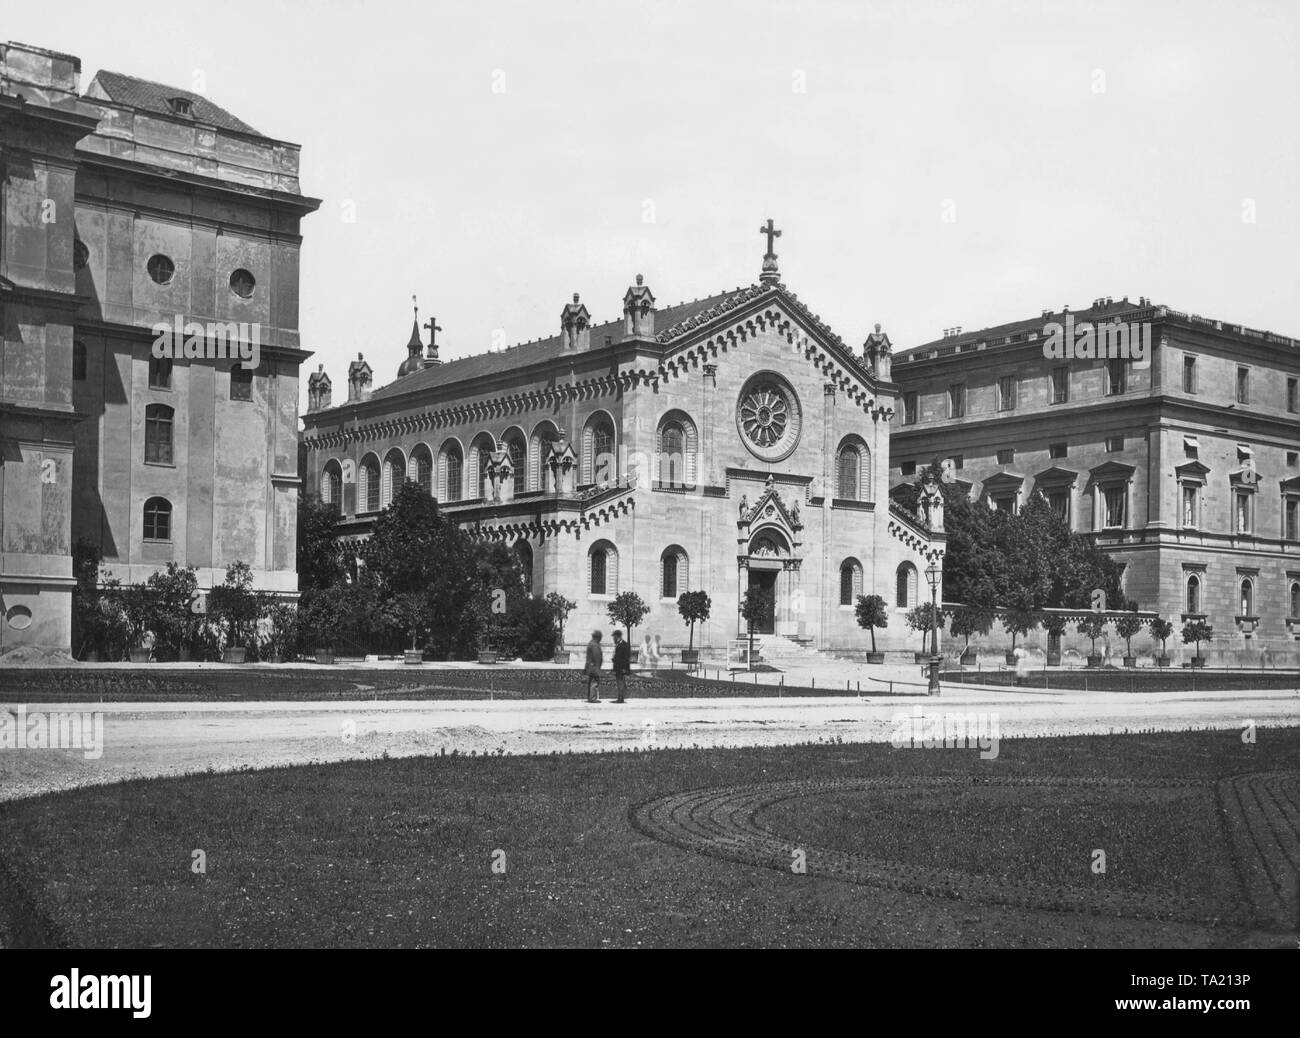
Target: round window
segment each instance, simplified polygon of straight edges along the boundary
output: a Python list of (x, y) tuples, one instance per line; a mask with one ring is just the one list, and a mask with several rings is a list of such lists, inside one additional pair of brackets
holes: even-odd
[(244, 299), (248, 299), (252, 296), (255, 286), (255, 279), (249, 270), (240, 268), (231, 274), (229, 282), (231, 290), (238, 296)]
[(168, 285), (175, 276), (175, 267), (173, 261), (167, 256), (160, 254), (156, 254), (149, 259), (147, 266), (147, 271), (152, 280), (159, 285)]
[(773, 372), (758, 372), (747, 381), (739, 396), (736, 418), (738, 429), (747, 448), (758, 458), (771, 462), (782, 460), (791, 453), (798, 444), (801, 427), (801, 407), (793, 389), (785, 379)]

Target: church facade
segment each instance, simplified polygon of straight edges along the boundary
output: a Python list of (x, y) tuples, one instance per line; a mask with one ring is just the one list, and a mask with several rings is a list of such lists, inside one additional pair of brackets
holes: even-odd
[(578, 604), (565, 629), (570, 647), (582, 643), (594, 627), (609, 631), (608, 604), (621, 592), (634, 590), (651, 609), (633, 638), (656, 637), (664, 648), (686, 647), (689, 631), (677, 612), (677, 597), (687, 590), (706, 590), (712, 601), (711, 618), (695, 631), (695, 646), (717, 651), (747, 630), (739, 609), (746, 593), (760, 589), (771, 603), (755, 630), (819, 649), (860, 650), (870, 645), (853, 612), (858, 594), (880, 593), (889, 607), (889, 627), (876, 633), (880, 649), (919, 647), (919, 636), (905, 628), (902, 614), (930, 595), (924, 570), (944, 552), (941, 517), (931, 523), (889, 506), (890, 431), (898, 390), (890, 378), (890, 343), (878, 326), (858, 355), (781, 282), (770, 241), (758, 284), (665, 308), (639, 275), (623, 297), (623, 320), (594, 326), (578, 294), (563, 306), (555, 336), (442, 364), (435, 341), (424, 347), (417, 317), (397, 379), (376, 389), (371, 367), (360, 354), (348, 372), (348, 398), (335, 404), (331, 379), (322, 368), (311, 375), (302, 442), (305, 489), (339, 508), (343, 537), (362, 539), (402, 479), (414, 480), (474, 537), (501, 539), (519, 553), (535, 596), (558, 592)]

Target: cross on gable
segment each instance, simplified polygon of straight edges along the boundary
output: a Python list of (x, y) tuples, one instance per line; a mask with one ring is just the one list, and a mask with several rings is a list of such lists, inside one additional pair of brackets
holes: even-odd
[(776, 259), (774, 251), (774, 239), (782, 236), (782, 231), (775, 229), (773, 220), (769, 218), (766, 223), (766, 226), (760, 226), (760, 234), (767, 236), (767, 250), (764, 259)]
[(436, 349), (436, 333), (443, 330), (436, 322), (436, 316), (431, 316), (430, 320), (422, 327), (430, 331), (430, 349)]

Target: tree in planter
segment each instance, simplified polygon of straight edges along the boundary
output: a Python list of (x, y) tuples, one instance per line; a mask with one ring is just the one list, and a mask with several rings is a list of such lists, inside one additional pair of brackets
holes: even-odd
[(1064, 616), (1057, 614), (1049, 614), (1043, 618), (1043, 626), (1049, 637), (1049, 656), (1051, 655), (1052, 645), (1056, 646), (1056, 653), (1059, 663), (1060, 649), (1060, 639), (1069, 624)]
[(430, 613), (427, 596), (419, 592), (410, 591), (401, 593), (386, 601), (383, 606), (385, 623), (407, 632), (410, 638), (410, 649), (414, 652), (418, 647), (418, 637), (421, 630), (427, 629), (430, 621)]
[(1184, 624), (1181, 633), (1183, 644), (1196, 643), (1196, 656), (1200, 658), (1200, 643), (1213, 641), (1213, 627), (1203, 620), (1191, 620)]
[(312, 650), (321, 649), (333, 652), (338, 638), (343, 632), (352, 630), (355, 618), (357, 592), (354, 584), (336, 584), (329, 587), (316, 590), (304, 596), (298, 617), (299, 630), (303, 639), (309, 643), (306, 647)]
[(148, 615), (147, 626), (155, 635), (155, 653), (160, 660), (175, 660), (194, 649), (199, 618), (192, 610), (191, 605), (198, 590), (197, 569), (192, 566), (182, 568), (172, 561), (165, 568), (150, 575), (145, 584)]
[(678, 597), (678, 611), (684, 621), (689, 625), (690, 633), (688, 644), (688, 651), (693, 651), (693, 637), (694, 627), (697, 622), (701, 623), (709, 619), (711, 610), (711, 598), (704, 590), (686, 591)]
[(1173, 634), (1174, 628), (1173, 624), (1162, 617), (1158, 616), (1149, 621), (1149, 628), (1151, 635), (1162, 643), (1161, 657), (1168, 659), (1167, 644), (1167, 639)]
[(774, 592), (758, 588), (751, 588), (745, 595), (741, 604), (741, 615), (748, 625), (749, 654), (750, 666), (753, 665), (753, 649), (755, 624), (766, 619), (771, 613), (774, 607), (775, 597)]
[(950, 625), (951, 634), (955, 637), (964, 637), (963, 657), (970, 653), (970, 639), (974, 634), (987, 635), (991, 628), (993, 620), (993, 614), (986, 610), (971, 607), (967, 607), (956, 611)]
[(151, 596), (147, 588), (141, 584), (131, 584), (120, 587), (120, 600), (124, 616), (124, 622), (127, 633), (127, 642), (128, 650), (144, 649), (148, 647), (148, 627), (151, 617)]
[(557, 632), (554, 652), (561, 651), (564, 644), (565, 630), (568, 616), (576, 607), (576, 603), (557, 592), (551, 592), (546, 596), (545, 603), (550, 609)]
[(1027, 637), (1028, 633), (1036, 626), (1036, 616), (1031, 610), (1024, 608), (1010, 608), (1004, 615), (1001, 622), (1004, 629), (1011, 637), (1011, 644), (1010, 655), (1015, 653), (1017, 637)]
[(300, 626), (299, 609), (287, 602), (277, 602), (269, 608), (268, 616), (271, 627), (267, 649), (270, 655), (281, 660), (291, 660), (297, 657)]
[(1125, 615), (1116, 620), (1114, 625), (1117, 635), (1126, 642), (1126, 658), (1134, 658), (1130, 639), (1142, 629), (1142, 621), (1136, 616)]
[(930, 632), (937, 619), (936, 610), (932, 603), (923, 603), (910, 610), (906, 615), (906, 623), (908, 627), (921, 633), (922, 637), (921, 655), (926, 654)]
[(256, 632), (257, 622), (262, 612), (261, 598), (252, 587), (253, 579), (250, 565), (242, 561), (236, 561), (228, 566), (223, 584), (213, 588), (209, 595), (209, 616), (223, 626), (226, 634), (225, 648), (246, 648), (254, 659), (257, 653)]
[(856, 600), (855, 611), (856, 620), (860, 627), (869, 631), (871, 640), (871, 651), (874, 656), (877, 651), (874, 631), (878, 628), (883, 629), (888, 626), (888, 615), (885, 601), (882, 596), (873, 594), (868, 596), (858, 595)]
[(631, 643), (631, 630), (639, 625), (644, 617), (651, 610), (637, 593), (629, 591), (625, 591), (617, 595), (608, 607), (608, 615), (611, 622), (624, 626), (629, 646)]
[(1097, 658), (1096, 645), (1096, 639), (1102, 635), (1107, 622), (1100, 616), (1091, 616), (1078, 624), (1076, 629), (1079, 634), (1089, 637), (1091, 645), (1089, 660)]

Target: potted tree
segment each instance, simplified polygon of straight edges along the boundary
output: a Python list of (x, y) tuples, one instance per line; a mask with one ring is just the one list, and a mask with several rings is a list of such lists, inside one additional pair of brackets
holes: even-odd
[(1142, 622), (1137, 616), (1125, 615), (1115, 621), (1115, 630), (1118, 636), (1126, 642), (1126, 653), (1123, 659), (1124, 668), (1136, 668), (1136, 658), (1133, 653), (1130, 639), (1142, 629)]
[(406, 592), (396, 595), (388, 607), (388, 620), (410, 634), (411, 646), (404, 650), (404, 662), (408, 665), (422, 665), (425, 650), (417, 647), (417, 639), (420, 631), (428, 627), (430, 620), (430, 611), (426, 595), (417, 592)]
[[(613, 623), (625, 626), (625, 633), (629, 646), (632, 645), (631, 630), (640, 624), (645, 615), (649, 613), (650, 609), (636, 592), (626, 591), (617, 595), (607, 608), (608, 617)], [(631, 648), (631, 657), (634, 662), (637, 658), (637, 649)]]
[(128, 631), (129, 657), (131, 663), (148, 663), (152, 655), (152, 645), (149, 638), (148, 625), (151, 611), (149, 590), (145, 586), (138, 584), (131, 584), (121, 588), (121, 602)]
[(230, 663), (247, 663), (250, 645), (254, 643), (261, 604), (260, 598), (253, 589), (251, 568), (247, 562), (237, 561), (228, 566), (223, 584), (213, 588), (209, 596), (209, 612), (224, 625), (227, 635), (221, 662)]
[(928, 640), (933, 624), (935, 610), (932, 604), (927, 602), (913, 608), (906, 615), (906, 624), (910, 628), (922, 634), (922, 650), (915, 653), (915, 662), (923, 663), (928, 661), (930, 654), (927, 648)]
[(1007, 633), (1011, 635), (1011, 648), (1005, 652), (1005, 660), (1008, 666), (1015, 665), (1016, 661), (1015, 649), (1018, 636), (1027, 636), (1029, 632), (1035, 625), (1035, 617), (1031, 610), (1020, 608), (1012, 608), (1005, 613), (1002, 619), (1002, 625)]
[(886, 603), (882, 596), (873, 594), (869, 596), (858, 595), (856, 602), (855, 613), (859, 627), (869, 630), (871, 641), (871, 649), (867, 658), (868, 664), (884, 664), (884, 653), (877, 651), (874, 632), (878, 628), (887, 628), (888, 620)]
[(1059, 666), (1062, 658), (1061, 647), (1061, 637), (1069, 623), (1064, 616), (1057, 614), (1049, 614), (1044, 617), (1043, 626), (1048, 635), (1047, 666)]
[(576, 607), (576, 603), (557, 592), (551, 592), (546, 597), (546, 603), (550, 608), (558, 633), (553, 662), (557, 664), (568, 665), (571, 660), (571, 654), (564, 649), (564, 634), (568, 616)]
[(298, 610), (292, 605), (286, 602), (277, 602), (269, 610), (270, 629), (268, 646), (269, 652), (269, 662), (277, 664), (296, 657), (299, 632), (299, 621)]
[(1213, 627), (1202, 619), (1194, 619), (1184, 624), (1181, 634), (1184, 644), (1195, 643), (1196, 653), (1191, 662), (1192, 668), (1204, 668), (1206, 661), (1199, 651), (1201, 642), (1211, 642), (1213, 635)]
[(1090, 616), (1078, 624), (1076, 629), (1079, 634), (1089, 637), (1091, 644), (1091, 649), (1087, 659), (1087, 666), (1091, 668), (1099, 668), (1102, 664), (1102, 657), (1096, 650), (1095, 641), (1103, 633), (1105, 626), (1105, 619), (1100, 616)]
[(198, 589), (197, 572), (195, 567), (181, 567), (174, 561), (170, 561), (164, 570), (153, 572), (145, 582), (149, 629), (154, 632), (155, 640), (154, 650), (158, 659), (186, 661), (190, 658), (197, 618), (190, 608)]
[(338, 633), (352, 620), (351, 584), (338, 584), (314, 590), (306, 600), (299, 621), (305, 643), (313, 647), (315, 662), (322, 665), (332, 665), (335, 661), (335, 643)]
[(1156, 667), (1168, 667), (1170, 663), (1170, 658), (1167, 652), (1167, 638), (1173, 634), (1174, 628), (1172, 623), (1162, 617), (1157, 616), (1150, 621), (1149, 629), (1153, 637), (1161, 641), (1161, 651), (1156, 657)]
[(678, 599), (679, 613), (689, 627), (688, 649), (682, 652), (681, 657), (683, 664), (687, 666), (696, 666), (699, 661), (699, 652), (693, 648), (693, 635), (695, 623), (709, 620), (711, 608), (710, 596), (702, 590), (684, 592)]
[(774, 603), (774, 596), (773, 592), (757, 588), (750, 588), (742, 600), (740, 612), (747, 625), (749, 646), (747, 659), (749, 668), (754, 669), (754, 630), (755, 624), (766, 618), (772, 610)]
[(992, 624), (992, 615), (985, 610), (969, 607), (955, 611), (950, 626), (951, 634), (956, 637), (963, 637), (965, 643), (960, 658), (960, 665), (965, 666), (973, 665), (976, 661), (976, 651), (970, 644), (971, 635), (988, 633)]

